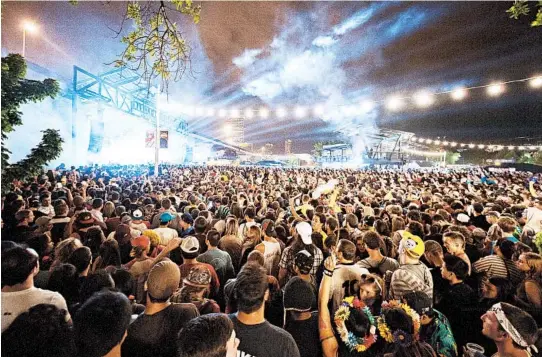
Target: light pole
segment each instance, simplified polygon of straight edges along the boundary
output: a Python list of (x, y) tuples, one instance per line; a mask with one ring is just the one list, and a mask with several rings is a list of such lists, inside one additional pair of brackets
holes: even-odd
[(155, 118), (156, 122), (155, 123), (155, 150), (154, 171), (154, 177), (158, 177), (159, 158), (160, 140), (160, 90), (156, 87), (152, 87), (151, 91), (155, 96), (155, 107), (156, 111)]
[(23, 35), (22, 52), (22, 56), (25, 57), (26, 36), (26, 32), (28, 31), (30, 33), (35, 33), (37, 30), (37, 26), (34, 22), (28, 21), (24, 21), (22, 25), (23, 29)]

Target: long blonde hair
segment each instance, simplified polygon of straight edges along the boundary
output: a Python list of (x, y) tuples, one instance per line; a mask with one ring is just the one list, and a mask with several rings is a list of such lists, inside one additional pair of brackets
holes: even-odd
[(262, 242), (261, 235), (261, 229), (258, 227), (254, 225), (249, 228), (247, 234), (244, 245), (247, 247), (255, 247)]
[(530, 252), (527, 252), (522, 254), (525, 258), (527, 266), (531, 269), (529, 271), (527, 274), (533, 279), (540, 283), (542, 283), (542, 256), (539, 254), (534, 253)]
[(224, 235), (224, 236), (228, 236), (230, 235), (237, 236), (238, 232), (238, 224), (237, 219), (236, 219), (232, 217), (227, 219)]

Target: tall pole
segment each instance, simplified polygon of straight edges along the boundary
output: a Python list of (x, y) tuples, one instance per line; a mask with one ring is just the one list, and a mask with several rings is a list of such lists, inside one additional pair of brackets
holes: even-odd
[(155, 154), (154, 177), (158, 177), (159, 158), (160, 142), (160, 110), (159, 106), (160, 92), (161, 91), (157, 90), (156, 95), (156, 102), (155, 106), (156, 110), (155, 119), (156, 117), (155, 130)]
[(26, 30), (27, 29), (23, 28), (23, 37), (22, 52), (22, 56), (25, 57), (25, 50), (26, 34)]

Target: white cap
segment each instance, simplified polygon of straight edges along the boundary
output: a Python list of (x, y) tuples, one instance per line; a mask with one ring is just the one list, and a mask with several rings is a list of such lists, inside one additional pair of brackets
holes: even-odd
[(470, 219), (469, 216), (463, 213), (459, 213), (457, 216), (457, 221), (464, 223), (468, 223)]
[(295, 227), (297, 232), (300, 236), (304, 244), (308, 245), (312, 244), (312, 237), (311, 239), (312, 232), (312, 228), (310, 224), (306, 222), (299, 222)]

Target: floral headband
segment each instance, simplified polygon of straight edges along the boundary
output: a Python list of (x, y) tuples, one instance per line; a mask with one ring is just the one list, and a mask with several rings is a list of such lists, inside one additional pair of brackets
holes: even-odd
[(412, 319), (414, 327), (414, 333), (410, 334), (402, 330), (397, 330), (392, 333), (385, 320), (384, 315), (378, 317), (378, 328), (381, 336), (389, 343), (397, 343), (404, 347), (410, 346), (413, 342), (419, 338), (420, 322), (420, 316), (409, 306), (396, 300), (382, 302), (382, 310), (388, 309), (399, 308), (401, 309)]
[[(365, 305), (359, 298), (349, 297), (344, 299), (337, 311), (336, 311), (334, 319), (337, 331), (339, 334), (341, 339), (350, 350), (352, 352), (363, 352), (370, 348), (377, 340), (375, 319), (371, 312), (369, 307)], [(361, 310), (367, 317), (370, 323), (370, 335), (367, 337), (358, 337), (348, 330), (346, 327), (345, 321), (349, 318), (350, 314), (352, 308), (357, 310)]]
[(489, 311), (491, 311), (495, 313), (497, 320), (502, 327), (510, 336), (514, 342), (526, 350), (529, 356), (532, 356), (531, 349), (538, 353), (538, 349), (533, 345), (529, 345), (517, 330), (507, 318), (502, 308), (501, 303), (496, 303), (498, 304), (493, 305)]

